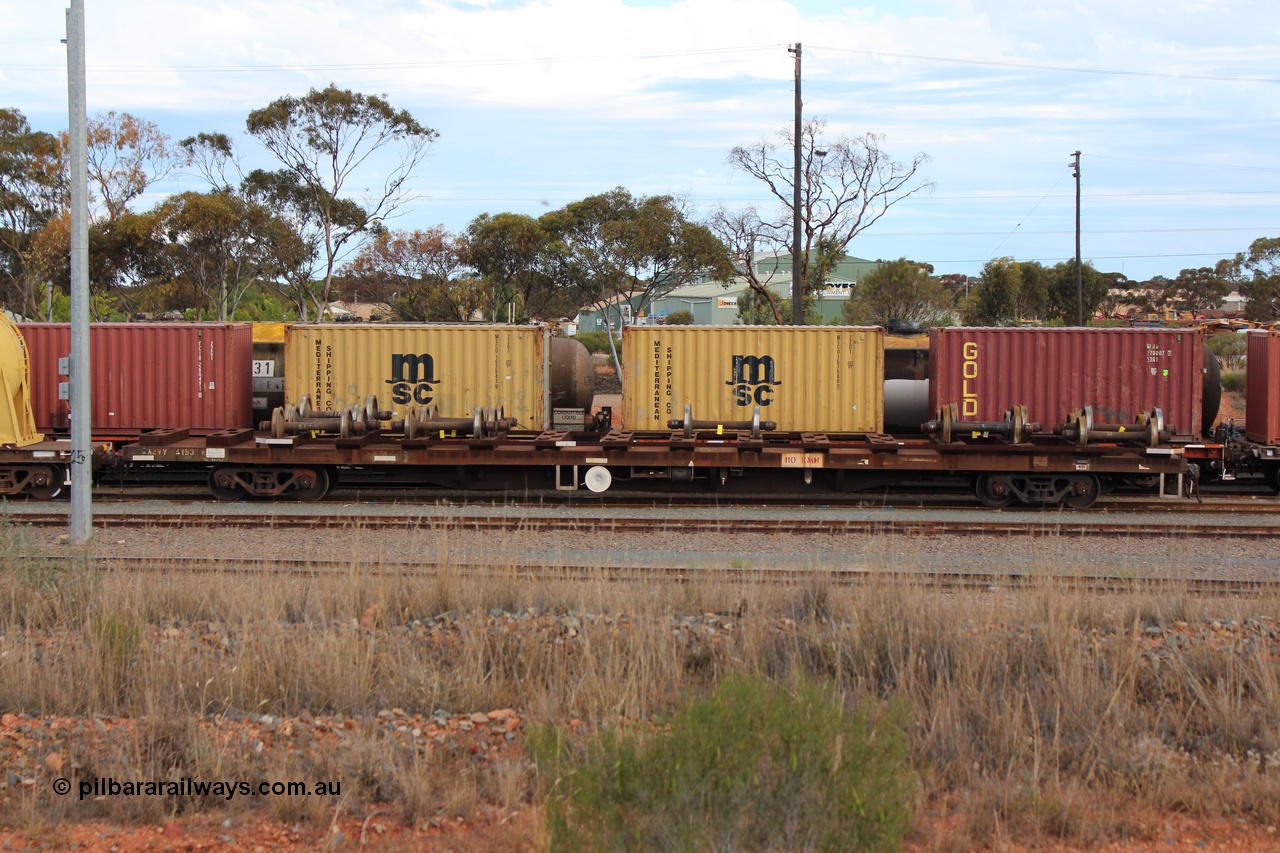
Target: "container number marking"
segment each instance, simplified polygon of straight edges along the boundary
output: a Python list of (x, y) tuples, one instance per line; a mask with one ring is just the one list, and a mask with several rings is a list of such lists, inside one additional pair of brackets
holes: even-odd
[(808, 453), (791, 452), (782, 454), (781, 461), (781, 468), (825, 468), (825, 455), (818, 453)]

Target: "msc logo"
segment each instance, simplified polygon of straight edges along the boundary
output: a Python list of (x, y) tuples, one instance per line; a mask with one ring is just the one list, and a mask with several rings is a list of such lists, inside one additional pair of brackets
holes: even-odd
[(783, 383), (775, 378), (775, 363), (771, 356), (734, 355), (732, 361), (732, 378), (724, 384), (731, 386), (734, 404), (742, 407), (755, 405), (768, 406), (773, 402), (774, 388)]
[(433, 398), (433, 386), (440, 383), (434, 376), (434, 360), (430, 354), (393, 354), (391, 360), (391, 378), (385, 381), (392, 386), (392, 399), (397, 404), (406, 404), (411, 402), (423, 405), (430, 403)]

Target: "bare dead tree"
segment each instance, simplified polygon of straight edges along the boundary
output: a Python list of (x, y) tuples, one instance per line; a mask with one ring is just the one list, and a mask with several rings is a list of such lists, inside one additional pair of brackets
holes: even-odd
[[(933, 184), (918, 177), (919, 170), (929, 159), (919, 152), (909, 164), (893, 160), (882, 148), (884, 136), (871, 133), (828, 140), (824, 135), (828, 124), (823, 118), (806, 120), (801, 129), (801, 257), (792, 261), (801, 264), (801, 277), (809, 286), (822, 285), (809, 279), (816, 249), (843, 255), (855, 237), (876, 223), (894, 205), (919, 192), (933, 189)], [(775, 214), (764, 218), (752, 207), (739, 214), (714, 217), (712, 226), (726, 243), (751, 250), (789, 251), (793, 224), (795, 180), (792, 127), (788, 127), (749, 146), (734, 147), (727, 158), (731, 167), (765, 184), (780, 204)], [(741, 270), (751, 281), (753, 269), (748, 257)], [(769, 295), (768, 302), (779, 317), (776, 297)], [(761, 296), (766, 296), (752, 281), (752, 288)]]

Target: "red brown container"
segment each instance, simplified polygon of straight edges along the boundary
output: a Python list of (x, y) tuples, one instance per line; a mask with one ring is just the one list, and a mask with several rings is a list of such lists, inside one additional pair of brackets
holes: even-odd
[[(252, 426), (252, 329), (249, 324), (127, 323), (94, 323), (90, 329), (92, 431), (95, 437), (125, 436), (153, 428), (184, 428), (209, 431)], [(38, 428), (46, 432), (66, 432), (69, 428), (70, 409), (63, 390), (69, 378), (60, 373), (60, 360), (70, 356), (70, 324), (33, 323), (19, 325), (30, 354), (33, 408)]]
[(1040, 423), (1045, 433), (1066, 422), (1069, 412), (1091, 406), (1095, 424), (1133, 424), (1138, 415), (1159, 408), (1179, 439), (1191, 439), (1201, 431), (1204, 357), (1203, 334), (1200, 330), (1072, 328), (933, 328), (930, 333), (930, 369), (929, 408), (932, 413), (945, 404), (956, 403), (962, 421), (1000, 421), (1013, 405), (1027, 405), (1029, 421)]
[(1247, 334), (1245, 434), (1249, 440), (1269, 445), (1280, 445), (1280, 333), (1273, 331), (1252, 331)]

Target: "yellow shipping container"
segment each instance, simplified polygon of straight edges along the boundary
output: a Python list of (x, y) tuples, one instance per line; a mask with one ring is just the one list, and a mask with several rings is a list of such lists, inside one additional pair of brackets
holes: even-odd
[(254, 343), (282, 343), (285, 339), (285, 332), (290, 323), (273, 321), (267, 322), (252, 322), (252, 339)]
[(683, 417), (685, 403), (691, 404), (695, 420), (750, 420), (754, 406), (761, 406), (761, 419), (776, 421), (781, 431), (873, 433), (883, 432), (884, 331), (878, 327), (676, 326), (624, 326), (622, 344), (624, 425), (629, 430), (666, 430), (668, 419)]
[(549, 329), (533, 326), (381, 325), (294, 324), (286, 329), (285, 354), (285, 395), (291, 404), (308, 394), (318, 410), (340, 410), (376, 395), (380, 406), (402, 416), (410, 405), (435, 405), (443, 417), (471, 417), (476, 407), (504, 408), (506, 417), (515, 417), (521, 429), (546, 429), (549, 418)]

